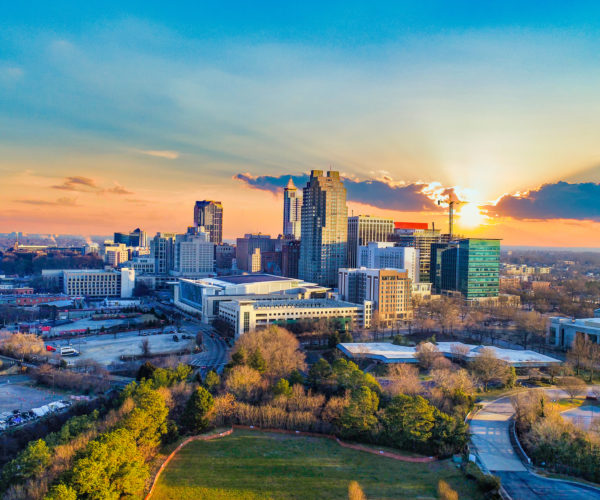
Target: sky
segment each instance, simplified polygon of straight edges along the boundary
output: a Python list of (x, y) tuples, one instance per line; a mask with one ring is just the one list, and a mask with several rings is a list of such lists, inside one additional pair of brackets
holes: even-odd
[(600, 5), (596, 2), (351, 2), (101, 2), (22, 2), (2, 5), (0, 33), (0, 232), (14, 231), (95, 235), (141, 227), (148, 231), (184, 231), (192, 222), (194, 200), (215, 199), (224, 204), (224, 236), (231, 239), (251, 231), (277, 235), (282, 229), (282, 188), (291, 176), (300, 188), (311, 169), (340, 171), (348, 191), (349, 214), (386, 215), (398, 221), (432, 222), (443, 230), (447, 224), (447, 208), (442, 202), (450, 195), (458, 200), (457, 231), (467, 236), (498, 237), (507, 245), (599, 247), (600, 237)]

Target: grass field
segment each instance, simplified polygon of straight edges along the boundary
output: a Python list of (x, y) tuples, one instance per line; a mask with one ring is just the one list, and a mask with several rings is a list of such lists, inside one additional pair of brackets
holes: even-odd
[(173, 459), (162, 474), (151, 500), (234, 499), (238, 500), (279, 499), (345, 499), (350, 480), (358, 480), (369, 499), (435, 499), (438, 479), (444, 479), (457, 491), (461, 500), (483, 498), (475, 483), (466, 479), (451, 462), (445, 461), (428, 464), (408, 463), (344, 448), (331, 440), (320, 438), (311, 438), (253, 431), (236, 430), (233, 435), (213, 441), (195, 441), (184, 447)]

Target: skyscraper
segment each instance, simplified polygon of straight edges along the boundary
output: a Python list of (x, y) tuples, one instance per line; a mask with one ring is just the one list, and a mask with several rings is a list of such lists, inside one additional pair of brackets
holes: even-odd
[(222, 244), (223, 216), (223, 207), (220, 201), (204, 200), (202, 201), (196, 201), (194, 209), (194, 225), (197, 227), (204, 227), (205, 231), (209, 233), (210, 241), (216, 244)]
[(301, 235), (299, 277), (305, 281), (318, 283), (323, 286), (336, 287), (338, 280), (338, 269), (345, 267), (347, 247), (347, 221), (346, 190), (341, 181), (337, 171), (328, 171), (325, 177), (322, 170), (313, 170), (306, 186), (303, 190), (303, 199), (301, 223)]
[(358, 266), (358, 258), (357, 254), (359, 246), (366, 245), (371, 242), (387, 242), (394, 233), (394, 223), (392, 219), (388, 218), (376, 217), (368, 215), (360, 215), (356, 216), (352, 216), (348, 218), (348, 233), (347, 266), (353, 268)]
[(301, 235), (301, 212), (303, 200), (302, 193), (298, 191), (293, 182), (291, 176), (284, 192), (283, 234), (285, 236), (292, 236), (296, 239), (300, 239)]

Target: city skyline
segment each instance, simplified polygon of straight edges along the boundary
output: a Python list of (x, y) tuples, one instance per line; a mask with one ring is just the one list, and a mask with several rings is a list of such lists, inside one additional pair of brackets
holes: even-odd
[(183, 231), (191, 224), (189, 208), (196, 200), (220, 200), (224, 205), (223, 238), (230, 240), (250, 232), (280, 233), (283, 188), (291, 177), (300, 189), (311, 169), (339, 170), (348, 191), (348, 216), (364, 214), (431, 223), (445, 231), (448, 215), (435, 202), (452, 190), (465, 204), (457, 208), (457, 232), (466, 236), (503, 238), (503, 244), (578, 247), (600, 247), (600, 180), (598, 71), (593, 4), (578, 4), (566, 12), (555, 2), (540, 8), (518, 5), (482, 8), (460, 3), (429, 8), (387, 3), (378, 10), (357, 3), (332, 6), (273, 6), (260, 16), (242, 4), (228, 9), (217, 6), (191, 8), (185, 16), (156, 7), (123, 7), (109, 2), (102, 12), (63, 10), (50, 15), (43, 4), (25, 11), (23, 6), (8, 5), (0, 24), (0, 160), (1, 232), (105, 234), (142, 226), (150, 235), (160, 231)]

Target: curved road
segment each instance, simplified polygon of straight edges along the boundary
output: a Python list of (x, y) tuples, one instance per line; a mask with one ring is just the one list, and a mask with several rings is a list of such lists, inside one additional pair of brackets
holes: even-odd
[(508, 396), (486, 404), (470, 421), (470, 425), (472, 436), (471, 441), (483, 465), (491, 472), (501, 478), (502, 485), (513, 500), (529, 500), (539, 498), (546, 498), (570, 500), (600, 500), (600, 490), (573, 483), (541, 477), (530, 472), (523, 464), (513, 448), (510, 438), (509, 420), (515, 411)]

